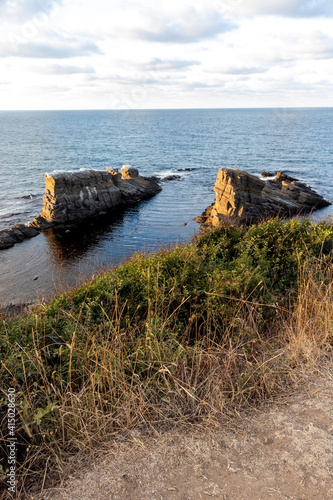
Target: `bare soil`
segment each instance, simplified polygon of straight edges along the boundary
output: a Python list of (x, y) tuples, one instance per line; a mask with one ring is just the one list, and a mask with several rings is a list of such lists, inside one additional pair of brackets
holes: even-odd
[(107, 445), (99, 455), (84, 461), (78, 457), (71, 457), (69, 464), (70, 470), (62, 484), (37, 494), (30, 494), (29, 498), (35, 500), (105, 500), (200, 500), (212, 497), (223, 500), (264, 500), (269, 499), (322, 500), (333, 499), (333, 366), (323, 368), (304, 383), (296, 393), (263, 405), (260, 409), (244, 412), (228, 423), (213, 424), (207, 422), (207, 426), (180, 428), (150, 436), (137, 432), (121, 437)]

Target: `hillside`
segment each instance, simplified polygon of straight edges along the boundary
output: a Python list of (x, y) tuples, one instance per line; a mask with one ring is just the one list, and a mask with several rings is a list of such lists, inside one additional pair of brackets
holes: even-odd
[[(197, 425), (207, 421), (217, 421), (263, 401), (289, 392), (307, 366), (314, 366), (330, 355), (332, 342), (332, 270), (333, 226), (330, 220), (315, 224), (306, 219), (285, 221), (274, 219), (249, 227), (224, 226), (199, 237), (189, 244), (162, 250), (154, 255), (137, 254), (130, 260), (82, 286), (38, 307), (29, 314), (10, 319), (3, 318), (1, 329), (1, 347), (2, 415), (7, 413), (6, 390), (14, 387), (16, 392), (17, 414), (15, 433), (17, 437), (17, 489), (19, 496), (31, 488), (31, 479), (42, 487), (47, 477), (55, 481), (61, 476), (69, 457), (96, 447), (106, 438), (121, 436), (126, 432), (166, 429), (179, 424)], [(1, 428), (2, 468), (4, 480), (6, 471), (8, 426), (4, 419)]]

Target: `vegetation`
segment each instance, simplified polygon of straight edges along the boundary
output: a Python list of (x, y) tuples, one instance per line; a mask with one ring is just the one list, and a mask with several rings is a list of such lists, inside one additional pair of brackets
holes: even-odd
[[(154, 255), (137, 254), (126, 263), (24, 315), (2, 321), (0, 341), (1, 359), (1, 415), (6, 415), (6, 395), (8, 387), (16, 387), (17, 412), (16, 434), (19, 438), (18, 475), (23, 486), (23, 478), (35, 477), (44, 483), (46, 470), (60, 472), (66, 456), (97, 444), (105, 436), (116, 435), (137, 426), (165, 426), (181, 421), (215, 418), (285, 390), (295, 381), (298, 366), (315, 362), (330, 352), (333, 332), (332, 284), (333, 262), (333, 223), (329, 220), (315, 224), (306, 219), (285, 221), (273, 219), (259, 225), (246, 228), (225, 226), (199, 237), (189, 244), (168, 249)], [(0, 445), (4, 455), (0, 469), (5, 479), (8, 429), (5, 417), (0, 428)]]

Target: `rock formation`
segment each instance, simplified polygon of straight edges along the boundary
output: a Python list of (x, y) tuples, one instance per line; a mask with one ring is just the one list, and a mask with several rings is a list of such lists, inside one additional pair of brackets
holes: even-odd
[(42, 229), (56, 225), (75, 222), (110, 210), (118, 206), (131, 204), (154, 195), (162, 189), (155, 180), (140, 176), (138, 170), (124, 165), (120, 174), (117, 169), (107, 168), (107, 171), (87, 171), (45, 174), (46, 187), (42, 212), (30, 225)]
[(218, 226), (225, 222), (238, 222), (246, 224), (256, 223), (265, 219), (276, 216), (284, 217), (307, 213), (331, 205), (327, 201), (304, 184), (279, 172), (274, 180), (264, 180), (237, 169), (220, 169), (217, 178), (214, 190), (216, 194), (216, 200), (214, 204), (206, 209), (204, 213), (195, 220), (208, 226)]
[(45, 175), (46, 186), (43, 201), (43, 208), (41, 214), (28, 225), (19, 225), (12, 229), (0, 232), (0, 249), (8, 248), (26, 238), (37, 235), (40, 231), (45, 230), (54, 226), (68, 224), (109, 211), (118, 206), (128, 206), (153, 195), (162, 190), (155, 178), (141, 177), (138, 170), (127, 166), (123, 166), (120, 173), (115, 169), (107, 168), (107, 171), (95, 171), (61, 172)]
[(33, 237), (39, 234), (39, 230), (35, 228), (28, 225), (19, 224), (8, 230), (0, 231), (0, 250), (8, 248), (19, 242), (23, 241), (25, 239)]

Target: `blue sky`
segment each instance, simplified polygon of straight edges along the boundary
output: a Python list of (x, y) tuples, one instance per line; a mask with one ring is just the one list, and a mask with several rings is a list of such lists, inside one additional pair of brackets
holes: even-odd
[(137, 0), (0, 0), (0, 109), (119, 109), (318, 106), (333, 106), (333, 0), (171, 0), (165, 1)]

